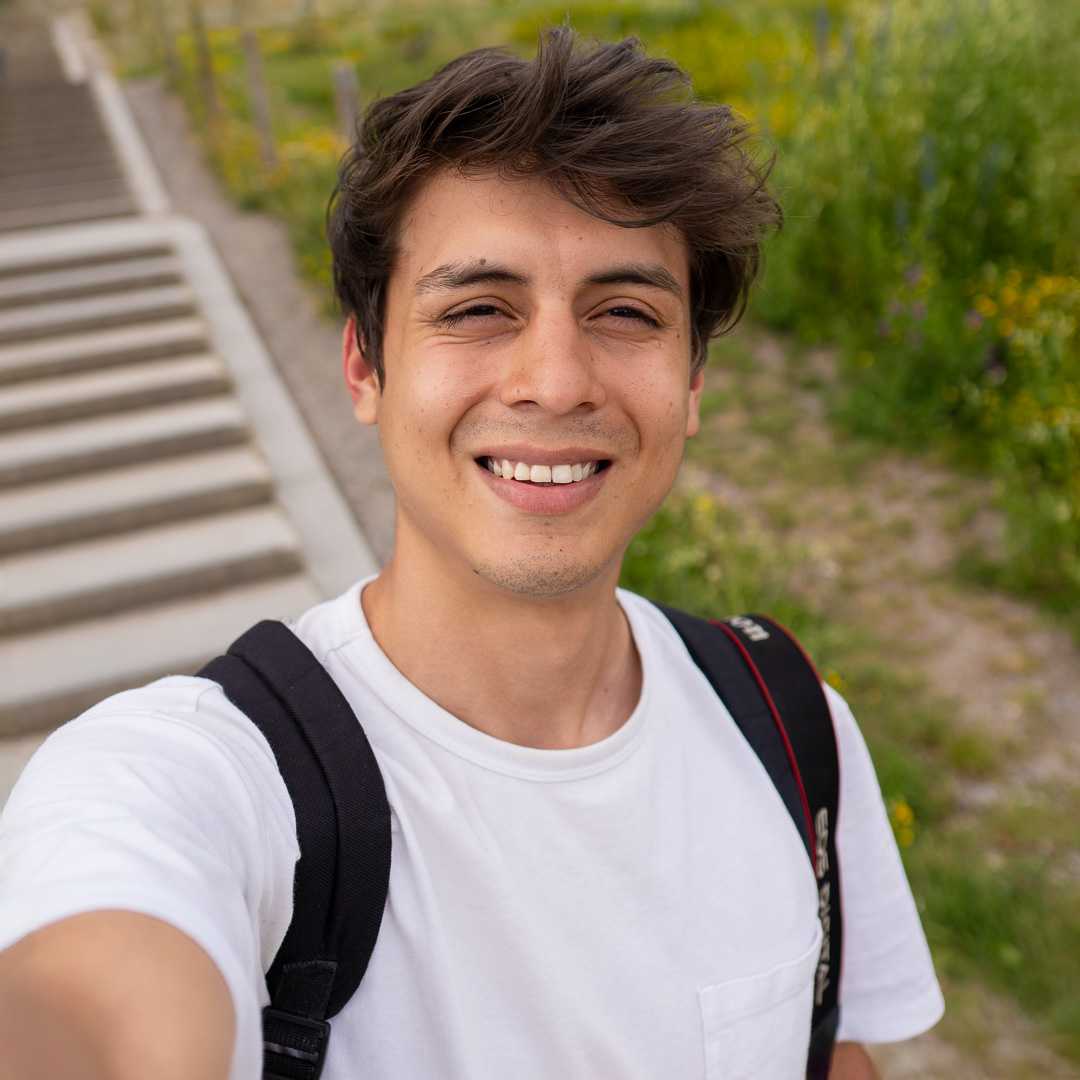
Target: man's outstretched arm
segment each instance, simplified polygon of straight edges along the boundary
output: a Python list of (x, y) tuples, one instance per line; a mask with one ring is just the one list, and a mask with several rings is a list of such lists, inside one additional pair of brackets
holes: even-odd
[(64, 919), (31, 933), (0, 954), (0, 1080), (192, 1080), (228, 1080), (235, 1033), (234, 1009), (226, 983), (208, 955), (192, 939), (161, 920), (128, 911), (95, 911)]
[(880, 1076), (868, 1053), (860, 1043), (840, 1042), (835, 1046), (828, 1080), (880, 1080)]

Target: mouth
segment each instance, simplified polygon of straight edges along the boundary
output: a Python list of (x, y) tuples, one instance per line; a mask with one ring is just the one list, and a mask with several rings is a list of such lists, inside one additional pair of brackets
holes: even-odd
[(482, 456), (475, 459), (478, 466), (499, 478), (525, 484), (538, 486), (571, 485), (580, 483), (607, 469), (611, 463), (607, 458), (583, 461), (570, 461), (553, 464), (537, 464), (490, 456)]

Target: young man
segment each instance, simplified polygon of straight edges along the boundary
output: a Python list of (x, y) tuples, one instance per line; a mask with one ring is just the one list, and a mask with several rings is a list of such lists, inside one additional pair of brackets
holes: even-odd
[[(707, 339), (739, 317), (775, 207), (729, 110), (688, 101), (678, 68), (644, 56), (632, 42), (584, 49), (562, 29), (549, 35), (534, 63), (485, 50), (459, 59), (427, 82), (376, 103), (344, 168), (330, 223), (337, 287), (347, 313), (343, 369), (359, 421), (377, 425), (397, 497), (395, 552), (381, 574), (301, 616), (293, 628), (333, 676), (370, 739), (391, 803), (393, 856), (387, 906), (366, 978), (334, 1022), (325, 1078), (793, 1078), (805, 1074), (813, 981), (822, 937), (813, 872), (776, 790), (662, 612), (616, 586), (626, 545), (671, 489), (687, 437), (696, 433)], [(180, 675), (108, 699), (53, 735), (31, 762), (5, 810), (0, 851), (0, 1076), (254, 1080), (261, 1069), (260, 1008), (268, 999), (264, 976), (290, 922), (297, 843), (293, 807), (267, 741), (213, 681)], [(940, 1017), (942, 999), (864, 745), (846, 704), (829, 691), (842, 768), (838, 828), (846, 933), (834, 1078), (874, 1076), (861, 1042), (910, 1038)]]

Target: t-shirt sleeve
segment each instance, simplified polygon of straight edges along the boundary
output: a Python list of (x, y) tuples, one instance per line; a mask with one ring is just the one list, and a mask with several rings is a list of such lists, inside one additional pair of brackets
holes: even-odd
[(230, 988), (238, 1029), (229, 1080), (259, 1080), (262, 1064), (261, 1007), (268, 999), (263, 972), (277, 950), (291, 917), (292, 873), (298, 854), (292, 805), (265, 738), (228, 700), (215, 682), (178, 675), (108, 699), (52, 733), (28, 763), (0, 816), (0, 950), (31, 932), (66, 917), (93, 910), (125, 909), (157, 917), (188, 935), (208, 953)]
[(840, 867), (843, 920), (843, 946), (839, 995), (841, 1008), (838, 1039), (869, 1043), (897, 1041), (913, 1037), (932, 1027), (943, 1015), (944, 1003), (921, 923), (888, 818), (869, 752), (847, 702), (828, 685), (826, 689), (837, 735), (841, 780), (836, 844)]

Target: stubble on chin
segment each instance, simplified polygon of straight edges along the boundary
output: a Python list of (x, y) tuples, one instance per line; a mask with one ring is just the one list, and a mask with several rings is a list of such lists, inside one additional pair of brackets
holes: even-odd
[(539, 554), (493, 563), (478, 563), (474, 565), (474, 573), (499, 588), (523, 597), (542, 599), (563, 596), (593, 583), (606, 567), (589, 564), (553, 553)]

